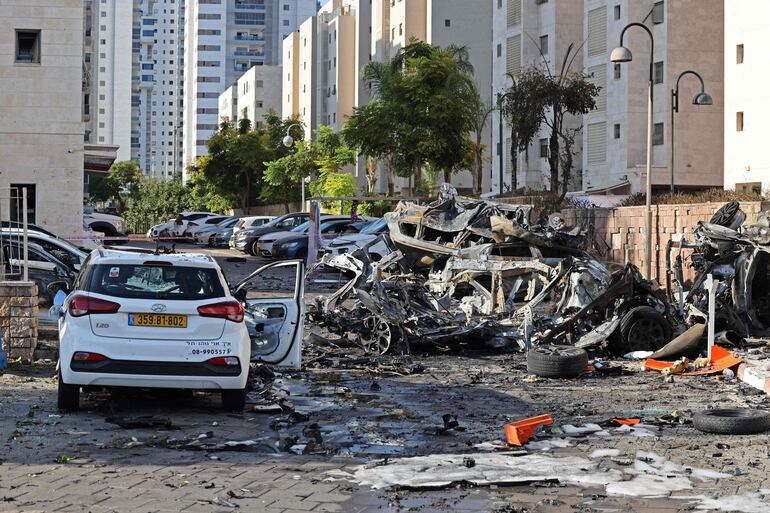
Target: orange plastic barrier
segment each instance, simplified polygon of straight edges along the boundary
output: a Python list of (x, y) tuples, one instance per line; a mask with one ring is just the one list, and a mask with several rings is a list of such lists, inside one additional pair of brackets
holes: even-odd
[(551, 414), (544, 414), (504, 425), (504, 431), (508, 445), (513, 445), (520, 446), (528, 441), (541, 425), (552, 424), (553, 420)]

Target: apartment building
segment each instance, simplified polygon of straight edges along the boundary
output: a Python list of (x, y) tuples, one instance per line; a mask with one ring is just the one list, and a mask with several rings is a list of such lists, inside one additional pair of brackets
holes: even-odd
[(118, 146), (118, 160), (135, 160), (148, 176), (168, 179), (181, 170), (181, 124), (183, 60), (184, 0), (110, 0), (102, 1), (86, 0), (85, 24), (84, 85), (88, 89), (84, 97), (87, 143)]
[(583, 187), (586, 191), (629, 193), (644, 191), (646, 182), (647, 87), (650, 67), (650, 38), (637, 26), (626, 31), (624, 44), (634, 55), (630, 63), (610, 63), (609, 54), (619, 44), (621, 31), (630, 22), (642, 22), (650, 29), (654, 37), (653, 66), (654, 97), (653, 118), (652, 186), (654, 190), (665, 191), (670, 187), (671, 92), (681, 72), (689, 69), (698, 72), (704, 78), (706, 90), (713, 98), (713, 106), (694, 106), (691, 99), (700, 91), (699, 80), (686, 75), (679, 84), (679, 111), (676, 115), (675, 186), (679, 189), (698, 189), (723, 186), (724, 89), (723, 84), (724, 54), (723, 22), (724, 4), (723, 0), (585, 0), (584, 24), (587, 36), (583, 57), (586, 71), (603, 76), (598, 70), (604, 70), (606, 87), (596, 110), (584, 118)]
[[(582, 128), (582, 132), (570, 189), (599, 193), (627, 194), (643, 191), (646, 181), (647, 85), (650, 67), (650, 39), (640, 27), (628, 29), (624, 43), (635, 57), (628, 63), (611, 63), (610, 52), (619, 44), (621, 30), (630, 22), (644, 23), (652, 32), (655, 42), (653, 62), (654, 82), (652, 182), (655, 189), (664, 190), (670, 186), (670, 145), (671, 93), (682, 70), (694, 69), (704, 77), (707, 92), (715, 99), (713, 106), (693, 106), (691, 100), (700, 89), (697, 79), (688, 75), (680, 81), (679, 111), (676, 115), (675, 183), (678, 188), (699, 189), (722, 185), (723, 85), (722, 0), (493, 0), (495, 4), (494, 90), (503, 92), (510, 82), (505, 74), (547, 62), (551, 70), (561, 62), (569, 44), (574, 43), (582, 52), (573, 62), (572, 69), (585, 71), (601, 89), (595, 110), (580, 119), (574, 118), (569, 122)], [(546, 188), (550, 178), (548, 162), (548, 130), (544, 129), (518, 157), (516, 186), (538, 189)], [(510, 129), (504, 124), (503, 174), (505, 191), (511, 186)], [(500, 174), (499, 128), (494, 127), (493, 175)], [(495, 178), (492, 190), (499, 190), (499, 178)]]
[(84, 0), (47, 0), (45, 9), (30, 7), (28, 0), (6, 0), (0, 3), (0, 85), (4, 99), (0, 114), (0, 151), (3, 157), (0, 167), (0, 215), (3, 219), (20, 220), (20, 211), (9, 208), (9, 189), (27, 188), (28, 202), (28, 219), (62, 236), (82, 234), (83, 167), (84, 163), (84, 130), (81, 102), (82, 97), (84, 14)]
[(744, 0), (740, 2), (725, 2), (724, 21), (725, 41), (724, 64), (725, 95), (724, 104), (724, 188), (753, 192), (767, 192), (770, 187), (770, 156), (763, 150), (767, 140), (766, 120), (770, 119), (770, 105), (767, 101), (767, 85), (770, 74), (766, 65), (766, 57), (770, 48), (770, 3), (762, 0)]
[[(362, 68), (373, 59), (384, 63), (413, 38), (442, 47), (450, 45), (465, 46), (469, 51), (479, 89), (485, 101), (491, 101), (491, 33), (492, 13), (491, 4), (485, 0), (330, 0), (319, 11), (317, 16), (301, 25), (299, 31), (284, 40), (283, 95), (283, 116), (296, 115), (305, 122), (308, 138), (319, 125), (328, 125), (338, 131), (355, 107), (366, 104), (370, 98), (369, 86), (360, 79)], [(471, 174), (457, 173), (455, 180), (459, 187), (472, 187)], [(357, 163), (354, 173), (362, 187), (365, 183), (362, 161)], [(379, 187), (386, 188), (385, 167), (381, 165)], [(491, 131), (488, 127), (482, 137), (487, 148), (491, 143)], [(399, 179), (396, 189), (407, 186), (407, 181)]]
[(183, 159), (186, 165), (207, 152), (206, 143), (217, 128), (219, 111), (219, 95), (236, 82), (243, 73), (255, 66), (276, 66), (281, 64), (282, 52), (281, 40), (298, 28), (301, 23), (316, 12), (316, 0), (186, 0), (185, 60), (189, 64), (185, 67)]
[(220, 122), (226, 119), (235, 125), (244, 119), (250, 120), (253, 127), (260, 127), (264, 122), (264, 116), (271, 111), (279, 115), (281, 111), (281, 66), (254, 66), (240, 77), (237, 82), (223, 92), (219, 98), (219, 116)]
[[(493, 50), (492, 61), (493, 71), (492, 88), (497, 102), (497, 95), (506, 91), (512, 83), (509, 76), (516, 76), (521, 70), (534, 66), (549, 70), (554, 74), (559, 73), (570, 46), (574, 45), (569, 70), (579, 72), (583, 70), (583, 0), (493, 0)], [(527, 151), (519, 153), (516, 163), (517, 176), (513, 176), (513, 162), (511, 156), (511, 133), (507, 123), (503, 122), (503, 134), (501, 147), (499, 112), (494, 113), (492, 125), (492, 162), (488, 184), (485, 191), (498, 192), (501, 186), (500, 180), (501, 158), (502, 154), (502, 190), (507, 191), (513, 188), (547, 189), (550, 179), (550, 168), (548, 162), (550, 131), (544, 126), (531, 142)], [(582, 140), (579, 135), (576, 142), (575, 168), (572, 173), (579, 183), (582, 172)], [(566, 116), (564, 125), (576, 129), (583, 122), (580, 116)], [(595, 80), (601, 85), (604, 75), (603, 68), (595, 68)], [(582, 184), (574, 185), (570, 188), (580, 188)], [(602, 105), (602, 96), (598, 103)]]

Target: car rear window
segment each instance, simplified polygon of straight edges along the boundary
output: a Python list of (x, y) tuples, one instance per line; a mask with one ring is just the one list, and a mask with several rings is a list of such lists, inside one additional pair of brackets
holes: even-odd
[(88, 291), (123, 298), (183, 300), (198, 300), (223, 297), (225, 293), (216, 270), (208, 268), (173, 266), (156, 266), (125, 264), (98, 264), (93, 266)]

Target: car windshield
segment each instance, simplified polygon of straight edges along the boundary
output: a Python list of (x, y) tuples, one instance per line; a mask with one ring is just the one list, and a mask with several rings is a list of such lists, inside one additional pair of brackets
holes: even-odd
[(382, 218), (375, 221), (368, 225), (359, 232), (365, 234), (375, 234), (379, 233), (384, 230), (387, 225), (387, 221), (383, 218)]
[(291, 232), (298, 233), (302, 233), (308, 231), (309, 228), (311, 224), (311, 221), (307, 221), (290, 230)]
[(132, 264), (98, 264), (93, 266), (88, 288), (89, 292), (124, 298), (144, 299), (199, 300), (223, 297), (225, 293), (215, 269), (191, 267)]
[(216, 224), (217, 227), (223, 228), (227, 228), (232, 226), (237, 223), (240, 219), (238, 218), (227, 218)]

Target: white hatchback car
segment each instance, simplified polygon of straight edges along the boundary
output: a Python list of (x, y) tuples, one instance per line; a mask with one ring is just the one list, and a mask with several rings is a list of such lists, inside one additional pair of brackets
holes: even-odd
[[(52, 309), (59, 312), (59, 374), (58, 405), (61, 410), (78, 410), (81, 386), (194, 389), (220, 392), (225, 409), (243, 410), (249, 366), (251, 360), (300, 368), (305, 309), (303, 297), (304, 268), (302, 261), (287, 261), (265, 266), (256, 271), (231, 292), (218, 264), (209, 255), (146, 253), (99, 249), (92, 251), (67, 298), (58, 297)], [(294, 272), (295, 284), (288, 296), (247, 299), (248, 286), (262, 273), (288, 267)]]

